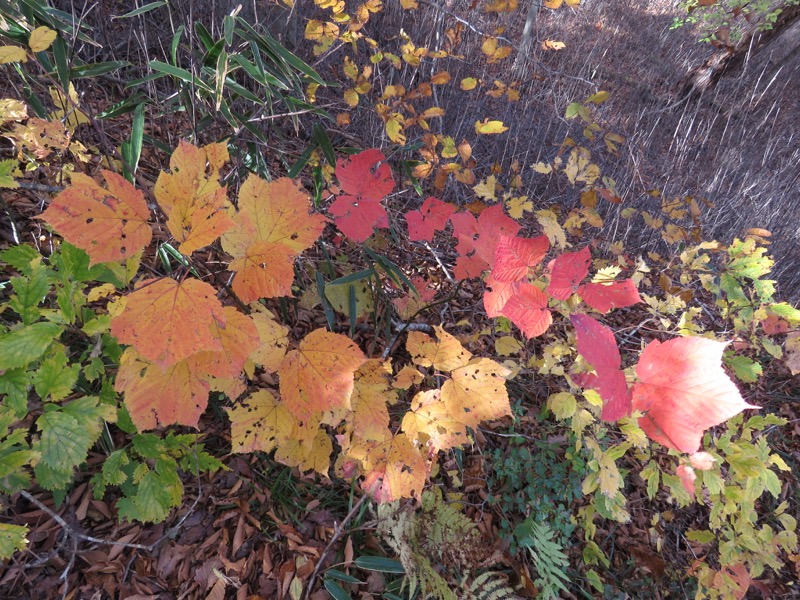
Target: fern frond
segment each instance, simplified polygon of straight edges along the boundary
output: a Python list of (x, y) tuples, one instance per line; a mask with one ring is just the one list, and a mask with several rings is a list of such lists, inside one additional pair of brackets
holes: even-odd
[(533, 581), (541, 590), (539, 597), (544, 599), (557, 598), (560, 591), (567, 592), (565, 584), (568, 580), (566, 570), (569, 565), (568, 557), (564, 554), (562, 545), (556, 540), (554, 531), (545, 523), (538, 523), (530, 516), (514, 530), (515, 536), (519, 545), (527, 549), (532, 559), (534, 567), (539, 577)]

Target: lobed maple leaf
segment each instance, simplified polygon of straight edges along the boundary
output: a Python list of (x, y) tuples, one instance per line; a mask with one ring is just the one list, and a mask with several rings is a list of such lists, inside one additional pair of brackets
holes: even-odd
[(511, 415), (511, 411), (505, 377), (510, 374), (510, 370), (496, 362), (486, 358), (475, 358), (465, 365), (453, 370), (450, 374), (451, 378), (442, 385), (441, 396), (449, 412), (456, 420), (473, 429), (482, 421), (497, 419), (503, 416)]
[(139, 354), (162, 367), (167, 367), (201, 351), (223, 351), (222, 341), (209, 325), (216, 321), (218, 327), (225, 327), (226, 315), (213, 287), (196, 279), (187, 279), (181, 282), (169, 278), (144, 280), (136, 290), (127, 296), (124, 311), (111, 319), (111, 332), (120, 342), (134, 346)]
[(656, 340), (649, 343), (642, 352), (636, 371), (639, 381), (632, 389), (632, 408), (645, 413), (638, 423), (649, 437), (660, 444), (681, 452), (694, 453), (699, 449), (704, 431), (729, 419), (746, 408), (759, 408), (745, 402), (736, 386), (722, 368), (722, 355), (726, 343), (699, 337), (685, 337), (672, 339), (662, 343)]
[(171, 173), (161, 172), (154, 187), (155, 197), (167, 217), (167, 227), (175, 239), (180, 243), (179, 251), (187, 255), (212, 243), (225, 232), (234, 226), (234, 222), (224, 211), (230, 206), (226, 194), (226, 189), (219, 185), (220, 169), (229, 159), (226, 142), (218, 143), (199, 148), (182, 140), (170, 158)]
[(71, 174), (72, 185), (55, 197), (44, 212), (37, 217), (45, 221), (70, 243), (86, 252), (90, 258), (90, 266), (102, 262), (117, 261), (132, 257), (149, 244), (152, 238), (152, 231), (149, 221), (150, 213), (143, 195), (121, 176), (110, 171), (102, 170), (108, 189), (103, 188), (88, 176), (78, 173)]
[(448, 333), (441, 326), (434, 326), (438, 340), (424, 333), (413, 331), (408, 334), (406, 346), (414, 364), (424, 367), (433, 367), (438, 370), (448, 372), (460, 367), (467, 365), (472, 358), (472, 354), (462, 346), (458, 339)]
[(352, 435), (361, 440), (382, 440), (389, 426), (389, 418), (387, 402), (393, 404), (397, 399), (397, 391), (392, 388), (390, 380), (392, 371), (390, 362), (385, 362), (378, 359), (369, 359), (355, 373), (355, 384), (351, 398), (352, 416)]
[(465, 423), (452, 414), (447, 405), (442, 399), (440, 390), (435, 389), (419, 392), (412, 400), (409, 411), (404, 417), (402, 423), (402, 430), (409, 438), (427, 446), (432, 458), (438, 451), (462, 446), (469, 441)]
[(279, 368), (281, 399), (296, 418), (304, 422), (310, 419), (314, 414), (339, 408), (350, 408), (350, 400), (354, 385), (354, 373), (367, 359), (355, 343), (345, 336), (318, 329), (308, 334), (300, 343), (297, 350), (293, 350), (286, 355)]
[(294, 426), (294, 418), (284, 404), (276, 400), (272, 393), (265, 389), (259, 389), (245, 399), (226, 410), (231, 421), (231, 438), (232, 452), (241, 453), (260, 452), (270, 452), (280, 444), (286, 442), (291, 436)]
[(569, 317), (576, 329), (577, 345), (578, 351), (595, 370), (596, 376), (575, 377), (580, 384), (597, 390), (604, 402), (600, 419), (613, 422), (631, 414), (631, 393), (627, 385), (625, 375), (621, 368), (621, 357), (612, 330), (587, 315), (574, 314)]
[(605, 313), (614, 308), (621, 308), (633, 305), (642, 301), (634, 283), (630, 278), (625, 280), (606, 283), (587, 283), (580, 286), (578, 290), (579, 296), (592, 308), (600, 312)]
[(388, 228), (388, 215), (380, 202), (393, 190), (395, 185), (389, 165), (385, 162), (385, 157), (379, 149), (369, 149), (347, 158), (337, 160), (336, 173), (339, 184), (343, 192), (329, 207), (329, 212), (333, 215), (337, 228), (348, 237), (357, 242), (364, 242), (372, 233), (374, 228)]
[(546, 332), (552, 322), (552, 315), (548, 308), (548, 296), (534, 285), (527, 283), (519, 283), (518, 288), (505, 304), (502, 310), (502, 315), (508, 317), (529, 338), (537, 337)]
[(302, 251), (314, 244), (321, 234), (327, 220), (320, 214), (308, 214), (312, 207), (309, 195), (292, 179), (282, 178), (267, 182), (252, 174), (241, 187), (238, 202), (238, 211), (233, 217), (234, 227), (222, 236), (222, 248), (234, 258), (229, 268), (236, 273), (232, 287), (242, 301), (248, 303), (263, 297), (274, 297), (290, 295), (294, 274), (293, 268), (294, 260)]
[(379, 442), (369, 442), (358, 447), (349, 448), (347, 454), (358, 457), (365, 475), (362, 487), (378, 502), (390, 502), (406, 497), (419, 497), (424, 486), (428, 472), (428, 467), (423, 457), (404, 433), (398, 433)]
[(495, 259), (491, 275), (494, 280), (500, 282), (512, 282), (521, 280), (527, 276), (529, 269), (539, 264), (546, 254), (549, 248), (549, 240), (545, 235), (534, 238), (511, 237), (501, 234), (495, 250)]
[(419, 210), (408, 211), (404, 216), (408, 224), (409, 238), (410, 241), (424, 241), (431, 242), (436, 231), (442, 230), (455, 210), (455, 207), (451, 204), (443, 202), (433, 197), (429, 197), (424, 202)]
[(550, 281), (546, 291), (553, 298), (559, 300), (566, 300), (573, 294), (578, 291), (578, 287), (581, 281), (588, 275), (591, 258), (589, 247), (588, 246), (576, 252), (565, 252), (556, 257), (552, 267)]

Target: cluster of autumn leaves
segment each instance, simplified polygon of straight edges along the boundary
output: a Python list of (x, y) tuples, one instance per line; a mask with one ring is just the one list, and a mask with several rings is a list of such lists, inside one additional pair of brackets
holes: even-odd
[[(313, 211), (308, 193), (286, 177), (267, 182), (252, 174), (241, 186), (234, 208), (218, 179), (228, 156), (224, 143), (198, 148), (182, 142), (170, 160), (170, 173), (161, 173), (153, 192), (166, 218), (165, 227), (185, 256), (220, 240), (234, 275), (232, 290), (250, 309), (250, 315), (222, 304), (214, 287), (198, 278), (141, 280), (130, 294), (115, 297), (108, 305), (111, 333), (126, 346), (115, 383), (139, 431), (174, 424), (197, 426), (212, 390), (231, 397), (232, 446), (236, 452), (272, 451), (283, 464), (328, 474), (333, 448), (330, 430), (341, 449), (336, 465), (338, 474), (364, 476), (363, 486), (382, 502), (420, 493), (438, 451), (463, 445), (480, 422), (511, 414), (505, 383), (512, 371), (491, 359), (472, 356), (455, 337), (436, 327), (436, 338), (415, 331), (408, 334), (406, 346), (412, 362), (395, 373), (391, 362), (368, 358), (348, 337), (317, 328), (294, 345), (287, 330), (258, 299), (292, 295), (295, 258), (320, 238), (329, 219)], [(704, 430), (749, 407), (721, 366), (723, 343), (703, 338), (681, 338), (647, 345), (635, 370), (639, 381), (629, 389), (612, 330), (585, 313), (581, 303), (600, 313), (641, 301), (632, 280), (584, 282), (592, 262), (589, 248), (560, 254), (544, 268), (541, 264), (550, 249), (548, 237), (520, 238), (520, 224), (506, 215), (501, 204), (487, 207), (477, 215), (430, 197), (420, 207), (405, 214), (411, 241), (430, 241), (450, 223), (459, 256), (453, 271), (458, 279), (487, 275), (484, 302), (489, 316), (506, 315), (528, 338), (544, 334), (552, 322), (551, 308), (571, 317), (575, 329), (578, 353), (584, 358), (571, 375), (576, 386), (595, 389), (603, 401), (601, 418), (612, 422), (640, 410), (639, 424), (650, 438), (681, 452), (696, 453)], [(119, 175), (105, 171), (106, 188), (80, 173), (40, 216), (68, 241), (87, 252), (92, 262), (137, 261), (153, 236), (152, 215), (141, 192)], [(335, 199), (328, 209), (337, 228), (357, 243), (366, 240), (376, 228), (389, 226), (383, 201), (396, 184), (380, 150), (372, 149), (337, 161)], [(389, 406), (398, 403), (398, 390), (416, 390), (396, 432), (391, 429)], [(261, 366), (260, 380), (271, 383), (240, 401)]]

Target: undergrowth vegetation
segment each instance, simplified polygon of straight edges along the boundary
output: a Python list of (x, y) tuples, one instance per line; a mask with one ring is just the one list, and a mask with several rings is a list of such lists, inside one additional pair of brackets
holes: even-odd
[[(648, 189), (646, 203), (630, 202), (610, 164), (632, 150), (607, 113), (614, 91), (594, 89), (556, 107), (566, 135), (536, 156), (480, 163), (509, 131), (505, 107), (519, 101), (527, 83), (563, 76), (522, 54), (502, 23), (521, 12), (516, 0), (481, 1), (478, 25), (435, 6), (446, 27), (436, 44), (417, 42), (401, 27), (429, 2), (328, 1), (273, 7), (271, 24), (233, 8), (216, 21), (183, 20), (171, 2), (151, 2), (112, 16), (109, 32), (158, 17), (170, 34), (156, 59), (147, 40), (126, 58), (105, 54), (84, 19), (39, 0), (25, 0), (0, 7), (0, 60), (9, 78), (0, 107), (4, 229), (0, 314), (0, 482), (5, 520), (0, 526), (3, 587), (11, 591), (28, 568), (66, 598), (88, 582), (75, 564), (80, 547), (160, 555), (157, 571), (166, 578), (165, 555), (222, 539), (236, 548), (211, 566), (191, 597), (223, 597), (233, 586), (257, 597), (409, 598), (638, 597), (650, 586), (696, 598), (742, 598), (751, 587), (787, 593), (798, 563), (793, 458), (776, 439), (793, 414), (778, 414), (764, 377), (788, 381), (800, 371), (800, 311), (781, 299), (771, 275), (770, 233), (755, 224), (727, 244), (706, 238), (703, 221), (715, 207), (699, 195)], [(199, 513), (204, 488), (231, 490), (209, 508), (214, 525), (185, 544), (173, 541)], [(608, 231), (610, 221), (654, 232), (658, 243), (644, 248)], [(452, 100), (471, 95), (485, 98), (480, 118), (465, 117)], [(62, 530), (59, 544), (24, 518), (32, 509)], [(545, 0), (540, 11), (581, 12), (578, 0)], [(531, 190), (545, 180), (571, 201), (536, 197)], [(263, 541), (257, 578), (244, 577), (254, 544)], [(360, 142), (362, 118), (381, 144)], [(303, 32), (302, 40), (278, 35), (274, 25)], [(539, 40), (543, 52), (559, 52), (562, 41)], [(115, 540), (116, 527), (134, 523), (136, 531)], [(468, 134), (448, 127), (469, 118)], [(137, 561), (140, 586), (150, 567)], [(144, 526), (159, 533), (137, 543)], [(37, 544), (52, 544), (41, 561)], [(239, 521), (232, 536), (223, 523)]]

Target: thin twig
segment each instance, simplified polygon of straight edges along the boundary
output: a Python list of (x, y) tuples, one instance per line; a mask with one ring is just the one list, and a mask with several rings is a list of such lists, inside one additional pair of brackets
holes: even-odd
[(316, 579), (322, 569), (323, 564), (335, 545), (342, 536), (348, 532), (347, 526), (350, 521), (360, 509), (363, 504), (370, 496), (365, 493), (352, 508), (341, 523), (336, 524), (333, 535), (331, 539), (320, 556), (314, 570), (309, 579), (300, 600), (308, 600), (314, 585)]

